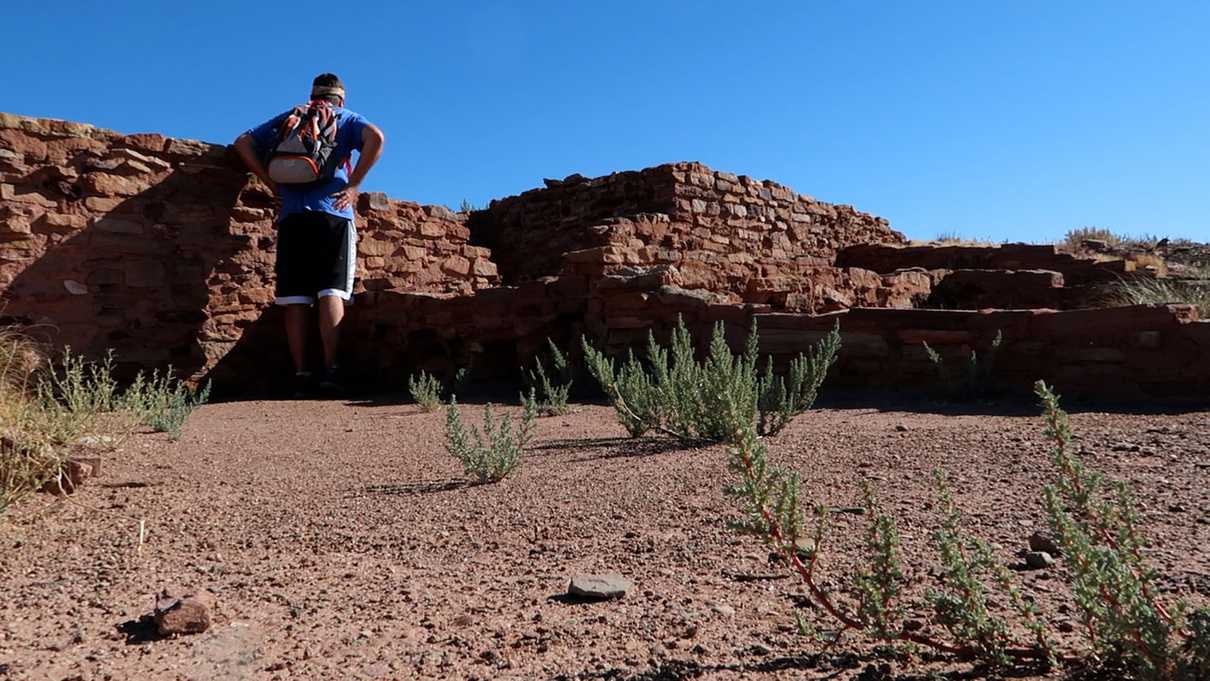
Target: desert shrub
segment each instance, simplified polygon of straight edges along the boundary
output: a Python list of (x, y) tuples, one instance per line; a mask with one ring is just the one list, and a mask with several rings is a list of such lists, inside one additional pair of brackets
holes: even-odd
[(4, 416), (0, 418), (4, 432), (0, 436), (0, 514), (13, 503), (41, 487), (56, 476), (61, 469), (63, 461), (61, 451), (55, 448), (38, 426), (40, 415), (34, 411), (18, 414), (12, 412), (26, 408), (6, 404)]
[(1210, 608), (1202, 608), (1191, 613), (1187, 620), (1188, 634), (1181, 651), (1181, 658), (1178, 663), (1178, 675), (1180, 679), (1190, 681), (1210, 678)]
[(528, 397), (523, 394), (522, 399), (534, 399), (532, 407), (537, 414), (544, 415), (563, 415), (569, 413), (569, 397), (573, 382), (571, 376), (570, 366), (566, 356), (553, 341), (547, 338), (552, 372), (548, 373), (541, 356), (535, 357), (535, 369), (528, 371), (526, 376), (532, 389)]
[(998, 614), (993, 603), (997, 596), (1006, 596), (1012, 611), (1018, 615), (1033, 636), (1035, 648), (1047, 655), (1049, 664), (1055, 664), (1055, 651), (1046, 626), (1034, 604), (1025, 598), (1013, 582), (1011, 573), (985, 541), (965, 534), (962, 528), (962, 517), (955, 504), (944, 471), (935, 471), (942, 523), (932, 536), (942, 564), (939, 580), (942, 588), (928, 590), (926, 599), (940, 624), (946, 628), (954, 640), (967, 642), (978, 658), (1002, 667), (1011, 665), (1009, 650), (1012, 640), (1009, 621)]
[(172, 376), (171, 368), (163, 374), (154, 371), (148, 378), (141, 371), (122, 395), (118, 407), (136, 416), (140, 423), (158, 432), (166, 432), (173, 441), (179, 439), (183, 425), (191, 414), (208, 400), (210, 391), (209, 383), (196, 391)]
[(62, 465), (62, 445), (75, 439), (84, 429), (84, 423), (57, 403), (41, 400), (39, 386), (48, 363), (36, 344), (20, 333), (11, 329), (0, 329), (0, 513), (16, 501), (37, 489), (58, 474)]
[(1045, 433), (1052, 443), (1051, 458), (1058, 472), (1055, 480), (1043, 488), (1043, 502), (1047, 517), (1067, 563), (1074, 601), (1082, 614), (1091, 643), (1099, 659), (1126, 666), (1147, 678), (1164, 679), (1176, 678), (1182, 669), (1206, 669), (1207, 629), (1201, 614), (1186, 629), (1183, 614), (1187, 608), (1183, 602), (1164, 604), (1157, 595), (1157, 573), (1148, 563), (1143, 552), (1148, 544), (1140, 526), (1140, 515), (1127, 483), (1112, 483), (1088, 467), (1071, 448), (1072, 432), (1067, 415), (1059, 406), (1059, 397), (1041, 380), (1034, 387), (1044, 409)]
[(426, 412), (434, 412), (440, 409), (446, 395), (452, 396), (456, 392), (460, 390), (468, 375), (468, 370), (464, 367), (457, 370), (453, 376), (443, 381), (423, 370), (410, 376), (408, 380), (409, 393), (415, 402)]
[[(909, 585), (899, 548), (899, 534), (894, 516), (881, 508), (869, 487), (864, 490), (864, 509), (869, 522), (864, 536), (862, 568), (846, 588), (856, 606), (844, 606), (832, 591), (823, 588), (817, 575), (830, 527), (827, 506), (816, 503), (812, 550), (805, 554), (799, 546), (805, 534), (798, 475), (770, 464), (767, 447), (749, 424), (739, 423), (741, 434), (729, 449), (729, 468), (739, 480), (727, 490), (744, 511), (744, 519), (734, 525), (739, 529), (762, 538), (801, 579), (815, 608), (833, 619), (840, 626), (836, 639), (848, 631), (858, 631), (880, 641), (913, 643), (997, 666), (1023, 661), (1044, 663), (1054, 658), (1041, 631), (1041, 619), (1032, 619), (1037, 641), (1026, 646), (1011, 638), (1006, 624), (990, 615), (988, 584), (1004, 588), (1008, 575), (988, 567), (994, 561), (988, 546), (966, 536), (960, 528), (960, 518), (950, 505), (945, 522), (934, 538), (942, 554), (943, 569), (937, 585), (927, 596), (937, 618), (949, 631), (950, 639), (938, 639), (910, 625), (904, 618), (905, 608), (901, 600)], [(1028, 608), (1019, 594), (1008, 585), (1009, 597), (1021, 610)], [(950, 499), (943, 487), (942, 499)]]
[(996, 357), (1003, 341), (1002, 333), (998, 330), (988, 350), (982, 358), (972, 349), (969, 356), (958, 370), (947, 364), (943, 356), (923, 340), (922, 345), (934, 369), (939, 391), (944, 398), (957, 401), (969, 401), (984, 398), (990, 393), (991, 375), (994, 369)]
[(34, 388), (38, 401), (42, 404), (44, 416), (56, 414), (56, 421), (65, 427), (58, 438), (63, 443), (69, 442), (95, 428), (103, 416), (117, 411), (121, 406), (122, 391), (112, 372), (113, 366), (112, 355), (107, 355), (103, 361), (90, 363), (80, 355), (75, 355), (67, 347), (61, 358), (38, 375)]
[(1202, 318), (1210, 318), (1210, 285), (1205, 282), (1143, 277), (1138, 277), (1112, 283), (1106, 287), (1102, 297), (1102, 303), (1108, 305), (1181, 304), (1191, 304), (1196, 306)]
[(516, 470), (521, 463), (524, 448), (531, 439), (536, 412), (533, 407), (535, 401), (532, 395), (526, 400), (519, 427), (515, 427), (510, 416), (494, 417), (490, 405), (485, 405), (482, 430), (464, 424), (456, 398), (452, 397), (446, 409), (446, 450), (462, 464), (465, 474), (479, 483), (497, 482)]
[(442, 404), (441, 396), (443, 389), (442, 383), (434, 376), (424, 371), (420, 372), (409, 377), (408, 384), (410, 394), (413, 400), (426, 412), (434, 412), (441, 408)]
[[(900, 599), (907, 586), (894, 517), (880, 507), (867, 487), (864, 504), (869, 523), (865, 536), (863, 566), (847, 588), (854, 604), (847, 606), (832, 592), (820, 587), (817, 576), (824, 543), (830, 534), (827, 507), (816, 503), (811, 550), (805, 553), (800, 548), (805, 526), (797, 474), (780, 469), (769, 462), (767, 447), (748, 422), (736, 421), (739, 436), (729, 449), (729, 467), (738, 480), (727, 492), (739, 502), (745, 517), (735, 527), (762, 538), (801, 579), (815, 607), (840, 625), (838, 635), (855, 630), (879, 640), (908, 642), (999, 667), (1025, 662), (1051, 666), (1059, 658), (1040, 613), (1013, 583), (1013, 578), (985, 542), (966, 535), (943, 474), (937, 476), (942, 522), (932, 538), (942, 562), (935, 586), (925, 596), (936, 620), (949, 634), (943, 639), (906, 624)], [(1041, 381), (1034, 386), (1044, 408), (1045, 433), (1053, 444), (1054, 480), (1043, 488), (1043, 505), (1064, 557), (1073, 596), (1093, 645), (1094, 659), (1121, 676), (1169, 681), (1204, 679), (1210, 668), (1210, 608), (1188, 614), (1185, 602), (1162, 603), (1157, 596), (1157, 574), (1142, 554), (1147, 544), (1133, 498), (1125, 484), (1112, 485), (1090, 469), (1071, 450), (1072, 431), (1056, 395)], [(1026, 641), (1018, 640), (1006, 615), (1014, 616), (1031, 637)]]
[(811, 407), (841, 345), (838, 324), (807, 354), (801, 354), (792, 362), (788, 376), (775, 376), (769, 359), (762, 374), (758, 369), (757, 331), (754, 324), (742, 355), (735, 355), (727, 343), (722, 322), (715, 325), (705, 361), (696, 360), (692, 336), (679, 318), (668, 348), (660, 346), (649, 332), (645, 366), (631, 353), (621, 366), (583, 340), (585, 359), (590, 372), (609, 397), (621, 422), (634, 437), (653, 430), (690, 442), (734, 440), (737, 422), (753, 424), (759, 434), (775, 434), (794, 418)]
[[(813, 346), (809, 354), (801, 354), (791, 361), (787, 375), (783, 377), (774, 375), (771, 359), (767, 359), (764, 374), (758, 383), (758, 432), (762, 434), (775, 434), (781, 431), (792, 419), (810, 409), (817, 398), (819, 389), (840, 349), (840, 336), (838, 325)], [(754, 347), (755, 338), (749, 340), (749, 347)]]
[(1124, 238), (1108, 229), (1088, 226), (1068, 231), (1060, 243), (1061, 247), (1071, 252), (1082, 252), (1084, 242), (1088, 240), (1102, 241), (1112, 248), (1123, 244)]

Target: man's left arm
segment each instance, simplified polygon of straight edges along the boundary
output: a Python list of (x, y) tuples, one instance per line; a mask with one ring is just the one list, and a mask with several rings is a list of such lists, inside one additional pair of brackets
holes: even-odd
[(377, 126), (367, 123), (362, 130), (361, 141), (361, 147), (357, 163), (350, 176), (345, 188), (333, 195), (335, 208), (342, 210), (353, 205), (356, 201), (359, 185), (371, 169), (380, 158), (385, 140), (383, 133)]

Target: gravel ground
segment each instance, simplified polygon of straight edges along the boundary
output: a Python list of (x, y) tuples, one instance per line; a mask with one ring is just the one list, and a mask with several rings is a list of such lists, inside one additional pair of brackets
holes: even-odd
[[(970, 671), (952, 660), (880, 658), (869, 644), (855, 637), (827, 652), (797, 632), (794, 612), (813, 618), (802, 587), (769, 564), (767, 549), (725, 528), (737, 513), (720, 491), (729, 479), (722, 447), (682, 450), (656, 439), (630, 441), (605, 406), (584, 406), (569, 416), (542, 419), (522, 471), (499, 485), (451, 486), (461, 471), (443, 449), (443, 417), (405, 405), (302, 401), (229, 403), (206, 406), (191, 419), (180, 442), (140, 434), (106, 457), (104, 474), (67, 500), (42, 495), (0, 516), (0, 679), (662, 679), (921, 678), (931, 670)], [(857, 504), (860, 480), (871, 480), (898, 517), (910, 572), (923, 578), (936, 563), (927, 537), (937, 523), (930, 472), (945, 467), (972, 532), (994, 543), (1006, 564), (1018, 564), (1029, 534), (1043, 527), (1039, 492), (1050, 470), (1037, 416), (952, 416), (867, 409), (820, 409), (800, 418), (770, 443), (775, 460), (802, 472), (805, 495), (837, 507)], [(1072, 421), (1094, 467), (1135, 484), (1168, 596), (1210, 602), (1210, 412), (1168, 415), (1075, 414)], [(129, 644), (117, 626), (151, 611), (155, 592), (171, 586), (207, 589), (216, 595), (215, 624), (206, 634)], [(841, 513), (825, 550), (822, 571), (833, 584), (849, 576), (859, 560), (863, 516)], [(1019, 583), (1060, 630), (1073, 628), (1059, 563), (1057, 569), (1017, 572)], [(584, 605), (562, 598), (571, 574), (618, 571), (636, 585), (622, 600)], [(138, 548), (139, 520), (145, 521), (145, 543)], [(1059, 635), (1072, 647), (1082, 642), (1071, 633)]]

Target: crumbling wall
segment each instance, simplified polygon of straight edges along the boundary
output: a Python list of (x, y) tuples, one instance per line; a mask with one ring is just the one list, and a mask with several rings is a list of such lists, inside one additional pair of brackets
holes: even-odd
[[(263, 185), (250, 179), (224, 146), (152, 135), (123, 135), (85, 125), (0, 114), (0, 303), (4, 320), (25, 325), (35, 335), (94, 357), (112, 349), (119, 361), (140, 367), (173, 366), (187, 376), (200, 377), (234, 346), (273, 301), (274, 200)], [(487, 250), (469, 244), (469, 229), (448, 209), (390, 200), (381, 195), (362, 195), (358, 208), (361, 239), (358, 269), (363, 289), (403, 288), (434, 293), (468, 293), (498, 280)], [(276, 344), (263, 350), (281, 352)]]
[[(345, 345), (346, 367), (376, 387), (400, 387), (410, 370), (476, 366), (479, 376), (507, 376), (544, 347), (546, 337), (573, 349), (583, 333), (613, 352), (644, 343), (649, 330), (665, 335), (679, 316), (703, 335), (720, 320), (737, 348), (755, 321), (763, 348), (783, 363), (839, 320), (845, 345), (833, 378), (836, 385), (921, 387), (931, 371), (919, 341), (960, 359), (987, 347), (998, 330), (1005, 339), (991, 380), (1024, 390), (1037, 377), (1054, 381), (1060, 390), (1108, 398), (1186, 398), (1210, 394), (1210, 322), (1197, 321), (1194, 309), (1168, 306), (1083, 310), (960, 311), (907, 309), (930, 301), (992, 308), (1006, 301), (1028, 306), (1071, 300), (1068, 288), (1133, 274), (1129, 265), (1070, 258), (1049, 247), (908, 248), (885, 221), (847, 207), (821, 203), (770, 182), (720, 173), (695, 163), (680, 163), (593, 179), (573, 177), (495, 203), (467, 219), (448, 210), (364, 194), (359, 200), (359, 280)], [(174, 366), (187, 378), (213, 377), (220, 393), (263, 393), (289, 371), (278, 311), (272, 305), (275, 200), (219, 146), (152, 135), (122, 135), (85, 125), (0, 115), (0, 323), (20, 323), (44, 339), (98, 358), (111, 348), (130, 369)]]
[(576, 175), (560, 181), (547, 180), (547, 187), (495, 202), (472, 221), (475, 238), (491, 246), (506, 282), (515, 283), (557, 274), (577, 275), (593, 279), (631, 266), (676, 266), (682, 287), (719, 293), (734, 302), (759, 302), (794, 311), (821, 312), (863, 304), (907, 306), (928, 296), (930, 280), (922, 276), (883, 276), (853, 268), (838, 270), (832, 266), (838, 249), (854, 244), (905, 241), (885, 220), (848, 207), (822, 203), (774, 182), (715, 171), (699, 163), (678, 163), (591, 179)]

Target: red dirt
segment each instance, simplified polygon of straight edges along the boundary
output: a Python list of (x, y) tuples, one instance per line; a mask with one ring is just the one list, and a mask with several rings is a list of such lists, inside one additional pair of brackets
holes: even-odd
[[(607, 407), (586, 407), (569, 416), (542, 419), (522, 471), (497, 485), (449, 489), (433, 483), (460, 476), (457, 464), (442, 449), (443, 415), (418, 413), (414, 406), (360, 406), (329, 402), (247, 402), (207, 406), (194, 415), (177, 444), (159, 435), (139, 435), (107, 458), (103, 475), (65, 501), (41, 495), (0, 517), (0, 679), (662, 678), (885, 678), (880, 674), (970, 669), (960, 662), (878, 659), (869, 644), (853, 637), (825, 656), (793, 626), (804, 589), (793, 578), (739, 581), (735, 575), (777, 574), (761, 545), (724, 527), (738, 515), (720, 490), (729, 481), (723, 447), (677, 451), (658, 440), (628, 441)], [(1049, 469), (1038, 417), (948, 416), (856, 409), (823, 409), (800, 418), (770, 444), (775, 460), (802, 472), (805, 493), (839, 507), (855, 504), (861, 479), (872, 480), (899, 518), (908, 565), (921, 578), (935, 562), (926, 538), (937, 522), (932, 502), (931, 470), (949, 469), (957, 499), (975, 533), (997, 544), (1005, 563), (1016, 563), (1030, 533), (1043, 527), (1039, 491)], [(1134, 483), (1154, 545), (1150, 554), (1165, 574), (1165, 596), (1210, 602), (1210, 412), (1169, 415), (1076, 414), (1072, 421), (1096, 468)], [(216, 595), (215, 627), (202, 635), (128, 645), (115, 626), (150, 612), (156, 591), (170, 585), (208, 589)], [(578, 605), (561, 601), (570, 575), (583, 572), (620, 572), (637, 586), (621, 601)], [(840, 513), (824, 557), (824, 575), (841, 579), (856, 563), (863, 517)], [(1018, 572), (1018, 581), (1055, 623), (1076, 623), (1059, 572)], [(146, 541), (137, 551), (138, 519), (145, 519)], [(1060, 635), (1069, 647), (1083, 643), (1074, 633)], [(1113, 451), (1121, 443), (1138, 444), (1142, 451)]]

